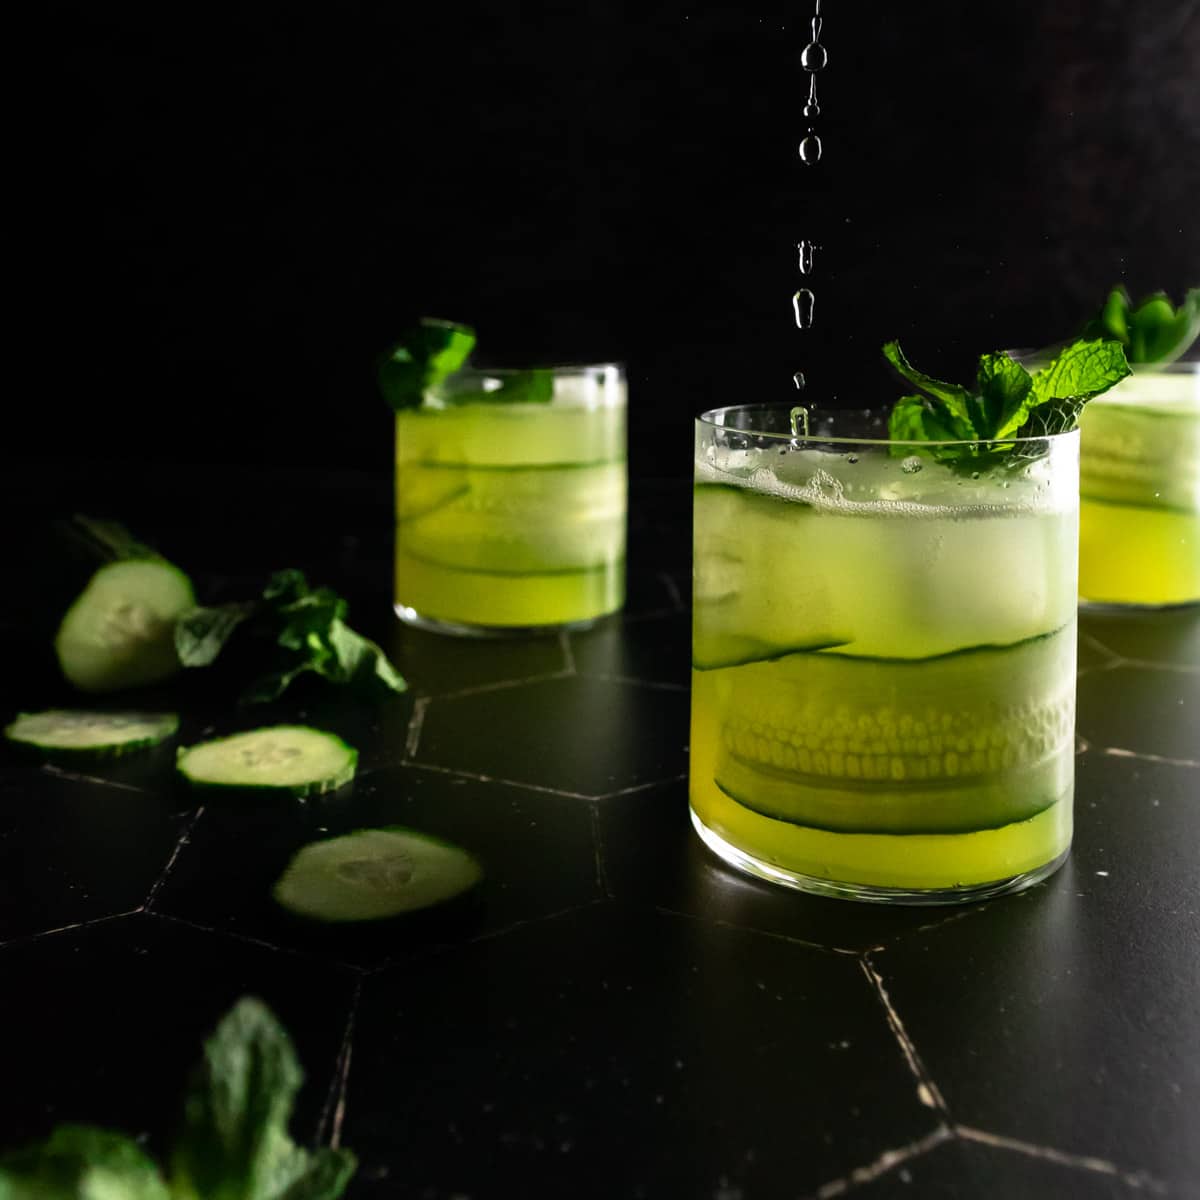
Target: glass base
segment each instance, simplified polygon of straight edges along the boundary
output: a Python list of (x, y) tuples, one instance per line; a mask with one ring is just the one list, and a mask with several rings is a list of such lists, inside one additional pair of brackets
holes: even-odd
[(1086, 613), (1094, 613), (1098, 615), (1126, 613), (1153, 612), (1183, 610), (1200, 606), (1200, 599), (1194, 599), (1156, 603), (1149, 603), (1137, 601), (1091, 600), (1080, 596), (1078, 603), (1079, 609)]
[(601, 614), (595, 617), (572, 622), (524, 626), (499, 626), (453, 622), (423, 615), (410, 607), (395, 603), (394, 610), (398, 618), (406, 624), (428, 632), (462, 637), (493, 638), (540, 636), (551, 635), (562, 631), (573, 632), (589, 629), (612, 614)]
[(692, 823), (701, 840), (721, 859), (741, 872), (796, 890), (826, 897), (872, 903), (917, 906), (941, 906), (974, 902), (1023, 891), (1053, 874), (1066, 860), (1069, 854), (1069, 845), (1058, 857), (1033, 870), (999, 880), (959, 887), (932, 889), (911, 889), (842, 882), (801, 874), (755, 858), (730, 843), (707, 826), (694, 811), (690, 811)]

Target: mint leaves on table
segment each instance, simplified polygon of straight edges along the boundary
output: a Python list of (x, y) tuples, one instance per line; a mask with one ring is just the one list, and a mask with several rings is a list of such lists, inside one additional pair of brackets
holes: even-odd
[(1007, 453), (1014, 438), (1044, 437), (1074, 429), (1084, 404), (1131, 373), (1122, 348), (1117, 342), (1075, 341), (1045, 366), (1031, 373), (1002, 350), (980, 356), (973, 386), (945, 383), (915, 369), (894, 340), (883, 345), (883, 355), (902, 377), (919, 389), (920, 394), (905, 395), (897, 401), (889, 418), (889, 437), (891, 441), (965, 443), (933, 451), (941, 461), (956, 461)]
[[(476, 334), (470, 327), (441, 319), (423, 318), (381, 358), (378, 369), (379, 385), (385, 399), (395, 411), (420, 407), (427, 393), (441, 389), (450, 378), (465, 367), (476, 342)], [(524, 370), (498, 371), (489, 376), (485, 369), (480, 373), (488, 377), (489, 386), (451, 388), (441, 392), (440, 398), (445, 404), (488, 403), (548, 403), (553, 397), (553, 371), (544, 367)]]
[(419, 407), (426, 391), (440, 385), (444, 380), (464, 366), (476, 342), (475, 332), (469, 327), (441, 319), (423, 318), (403, 338), (384, 355), (378, 366), (378, 381), (385, 399), (394, 410)]
[(348, 684), (363, 692), (404, 691), (407, 685), (379, 646), (346, 625), (347, 602), (327, 587), (311, 588), (301, 570), (288, 569), (273, 573), (258, 600), (213, 607), (197, 607), (181, 615), (175, 626), (175, 649), (183, 667), (203, 667), (212, 664), (231, 642), (252, 677), (242, 697), (243, 704), (275, 700), (299, 677), (309, 672), (336, 684)]
[(1125, 287), (1117, 286), (1111, 290), (1100, 312), (1085, 327), (1083, 336), (1119, 342), (1125, 349), (1128, 362), (1136, 364), (1166, 364), (1178, 359), (1200, 336), (1200, 288), (1190, 288), (1178, 308), (1174, 308), (1165, 292), (1156, 292), (1134, 305)]
[(353, 1153), (338, 1149), (306, 1150), (292, 1141), (287, 1128), (303, 1075), (288, 1034), (262, 1001), (246, 996), (225, 1016), (209, 1039), (185, 1096), (182, 1124), (171, 1149), (165, 1177), (133, 1140), (123, 1134), (87, 1126), (60, 1126), (44, 1142), (0, 1156), (0, 1194), (8, 1200), (208, 1200), (334, 1200), (342, 1194), (357, 1166)]

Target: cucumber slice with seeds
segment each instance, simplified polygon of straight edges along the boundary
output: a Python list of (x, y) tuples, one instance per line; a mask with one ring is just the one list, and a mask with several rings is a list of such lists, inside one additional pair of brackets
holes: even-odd
[(155, 746), (176, 733), (180, 720), (175, 713), (103, 712), (79, 710), (47, 710), (39, 713), (22, 713), (3, 730), (6, 739), (16, 744), (36, 750), (50, 757), (115, 757)]
[(238, 789), (294, 795), (301, 798), (334, 790), (351, 781), (355, 774), (358, 752), (336, 735), (307, 726), (277, 725), (223, 737), (179, 749), (177, 756), (177, 769), (193, 786), (216, 789)]
[(59, 625), (53, 645), (63, 674), (78, 689), (88, 692), (105, 692), (154, 684), (171, 676), (181, 669), (173, 641), (175, 619), (196, 603), (189, 577), (115, 523), (76, 517), (60, 530), (70, 558), (88, 570), (86, 585), (75, 597)]
[(358, 922), (385, 919), (439, 904), (461, 895), (480, 881), (484, 872), (477, 860), (462, 848), (433, 837), (401, 827), (362, 830), (309, 844), (299, 851), (274, 886), (272, 893), (277, 903), (296, 915), (325, 922)]

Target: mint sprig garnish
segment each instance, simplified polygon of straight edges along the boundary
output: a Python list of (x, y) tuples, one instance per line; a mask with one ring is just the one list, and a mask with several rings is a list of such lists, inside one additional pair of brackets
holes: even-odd
[(904, 379), (918, 388), (920, 393), (901, 396), (889, 417), (889, 439), (896, 442), (958, 442), (964, 445), (942, 447), (933, 453), (942, 461), (966, 460), (1006, 453), (1015, 438), (1051, 436), (1074, 428), (1083, 405), (1131, 373), (1122, 346), (1114, 341), (1075, 341), (1049, 363), (1032, 374), (1003, 350), (980, 356), (973, 387), (944, 382), (918, 370), (908, 361), (895, 340), (883, 345), (884, 357)]
[(553, 396), (554, 371), (545, 368), (500, 372), (491, 377), (492, 385), (485, 389), (468, 376), (459, 382), (452, 378), (465, 367), (476, 343), (476, 334), (470, 327), (441, 319), (423, 318), (381, 358), (378, 367), (378, 382), (385, 399), (395, 411), (420, 407), (428, 395), (436, 392), (441, 403), (457, 405), (474, 403), (509, 404), (549, 403)]
[(252, 1200), (337, 1200), (356, 1169), (356, 1157), (347, 1150), (322, 1148), (311, 1152), (293, 1142), (288, 1132), (293, 1102), (304, 1077), (288, 1035), (264, 1004), (246, 996), (226, 1015), (208, 1041), (185, 1098), (183, 1125), (174, 1142), (166, 1177), (133, 1139), (121, 1133), (83, 1125), (62, 1125), (41, 1143), (0, 1156), (0, 1195), (16, 1200)]
[(219, 657), (232, 660), (250, 680), (241, 698), (244, 704), (275, 701), (298, 678), (309, 672), (336, 684), (350, 685), (367, 694), (404, 691), (407, 686), (382, 649), (347, 625), (348, 603), (328, 587), (311, 588), (301, 570), (287, 569), (273, 574), (257, 600), (190, 609), (177, 620), (174, 633), (176, 654), (184, 667), (207, 667)]
[(476, 334), (470, 327), (441, 319), (424, 318), (383, 356), (378, 366), (378, 383), (385, 399), (394, 410), (419, 407), (426, 392), (438, 386), (464, 366), (476, 343)]
[(1128, 361), (1135, 364), (1166, 364), (1174, 361), (1187, 351), (1200, 335), (1200, 288), (1190, 288), (1178, 308), (1173, 307), (1166, 293), (1160, 291), (1146, 297), (1135, 306), (1124, 286), (1112, 288), (1100, 311), (1085, 327), (1082, 336), (1117, 341), (1124, 347)]

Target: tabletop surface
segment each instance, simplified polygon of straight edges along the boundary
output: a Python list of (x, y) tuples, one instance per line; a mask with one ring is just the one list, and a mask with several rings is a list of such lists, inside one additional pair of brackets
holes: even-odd
[[(383, 642), (411, 686), (404, 695), (369, 705), (333, 689), (297, 691), (269, 710), (248, 710), (182, 693), (180, 743), (287, 718), (338, 732), (361, 751), (353, 785), (305, 804), (200, 803), (173, 771), (174, 746), (78, 772), (4, 758), (0, 771), (0, 1147), (22, 1143), (69, 1119), (125, 1130), (161, 1153), (203, 1038), (240, 995), (261, 996), (290, 1031), (307, 1074), (292, 1126), (298, 1140), (349, 1146), (361, 1161), (347, 1196), (455, 1200), (507, 1197), (691, 1197), (713, 1199), (1200, 1196), (1200, 872), (1200, 609), (1080, 617), (1076, 835), (1070, 859), (1054, 877), (1018, 896), (962, 907), (911, 910), (809, 897), (734, 874), (699, 843), (687, 820), (690, 492), (686, 482), (642, 481), (633, 487), (628, 607), (587, 632), (525, 640), (461, 640), (405, 629), (391, 616), (387, 482), (333, 475), (245, 518), (233, 500), (197, 511), (161, 504), (150, 523), (202, 589), (248, 587), (260, 567), (298, 566), (352, 598), (351, 624)], [(395, 823), (446, 837), (476, 853), (487, 874), (473, 903), (374, 925), (326, 928), (289, 917), (270, 900), (270, 887), (300, 845), (347, 830)], [(71, 699), (32, 668), (10, 674), (8, 712)], [(23, 632), (11, 623), (1, 632), (12, 652)]]

